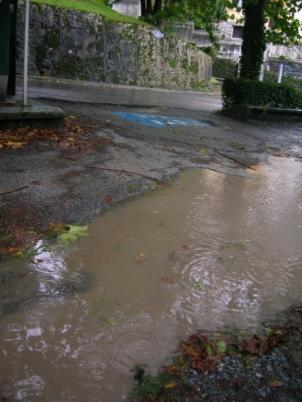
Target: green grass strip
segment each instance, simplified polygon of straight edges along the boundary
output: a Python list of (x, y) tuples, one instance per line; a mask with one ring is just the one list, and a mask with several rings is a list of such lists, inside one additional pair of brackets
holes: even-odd
[(42, 4), (73, 10), (75, 10), (87, 13), (91, 13), (102, 16), (107, 20), (114, 22), (118, 22), (130, 24), (144, 24), (144, 22), (137, 19), (133, 17), (123, 15), (118, 13), (105, 4), (104, 0), (32, 0), (32, 3)]

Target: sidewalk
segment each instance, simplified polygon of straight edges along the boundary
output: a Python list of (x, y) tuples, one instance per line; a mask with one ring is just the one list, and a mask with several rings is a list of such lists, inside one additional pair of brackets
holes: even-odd
[[(154, 88), (147, 88), (131, 86), (126, 86), (102, 83), (95, 83), (91, 82), (49, 78), (31, 78), (29, 82), (29, 97), (37, 99), (47, 99), (66, 100), (76, 102), (82, 102), (114, 105), (135, 106), (139, 107), (142, 106), (152, 107), (156, 106), (181, 108), (193, 110), (212, 111), (216, 111), (220, 109), (222, 105), (220, 95), (203, 93), (196, 91), (171, 90)], [(20, 95), (22, 91), (21, 80), (18, 81), (18, 94)]]

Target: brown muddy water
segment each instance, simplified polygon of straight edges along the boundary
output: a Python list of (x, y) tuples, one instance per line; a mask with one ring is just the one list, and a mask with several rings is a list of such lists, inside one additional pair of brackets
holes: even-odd
[(20, 260), (3, 262), (0, 267), (0, 327), (1, 339), (0, 392), (10, 401), (91, 401), (116, 402), (128, 399), (131, 386), (131, 369), (135, 363), (146, 363), (152, 371), (160, 367), (175, 350), (179, 341), (198, 328), (218, 330), (226, 326), (255, 331), (262, 320), (302, 299), (302, 163), (289, 159), (276, 158), (258, 167), (258, 172), (245, 177), (227, 175), (207, 170), (196, 170), (185, 172), (171, 185), (114, 208), (104, 214), (90, 226), (89, 236), (67, 247), (54, 246), (51, 250), (43, 250), (43, 242), (38, 243), (39, 253), (28, 263)]

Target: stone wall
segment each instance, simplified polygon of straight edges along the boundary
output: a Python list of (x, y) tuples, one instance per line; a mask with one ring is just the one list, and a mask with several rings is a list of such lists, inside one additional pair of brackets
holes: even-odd
[[(93, 14), (89, 14), (42, 5), (31, 4), (30, 38), (30, 61), (29, 68), (30, 74), (96, 81), (128, 85), (136, 85), (150, 87), (197, 89), (207, 83), (212, 73), (212, 62), (210, 57), (192, 45), (185, 44), (172, 36), (161, 39), (154, 37), (152, 30), (140, 25), (129, 25), (109, 22), (100, 17)], [(21, 9), (18, 30), (18, 71), (22, 72), (23, 23), (22, 18), (23, 12)]]

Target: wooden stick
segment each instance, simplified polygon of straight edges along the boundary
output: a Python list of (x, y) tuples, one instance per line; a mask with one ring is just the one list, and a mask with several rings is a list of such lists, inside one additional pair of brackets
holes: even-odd
[(257, 171), (257, 170), (249, 165), (234, 158), (221, 152), (217, 150), (214, 151), (221, 156), (222, 156), (235, 162), (251, 170), (256, 171)]
[(22, 187), (11, 190), (4, 192), (0, 193), (0, 196), (8, 194), (15, 192), (20, 191), (24, 189), (29, 187), (29, 185), (24, 185), (26, 186), (22, 186)]
[(97, 166), (86, 165), (87, 168), (99, 169), (100, 170), (112, 172), (125, 174), (130, 175), (137, 175), (149, 180), (152, 180), (161, 185), (163, 185), (165, 184), (162, 180), (149, 176), (136, 172), (123, 170), (109, 168), (105, 168)]

